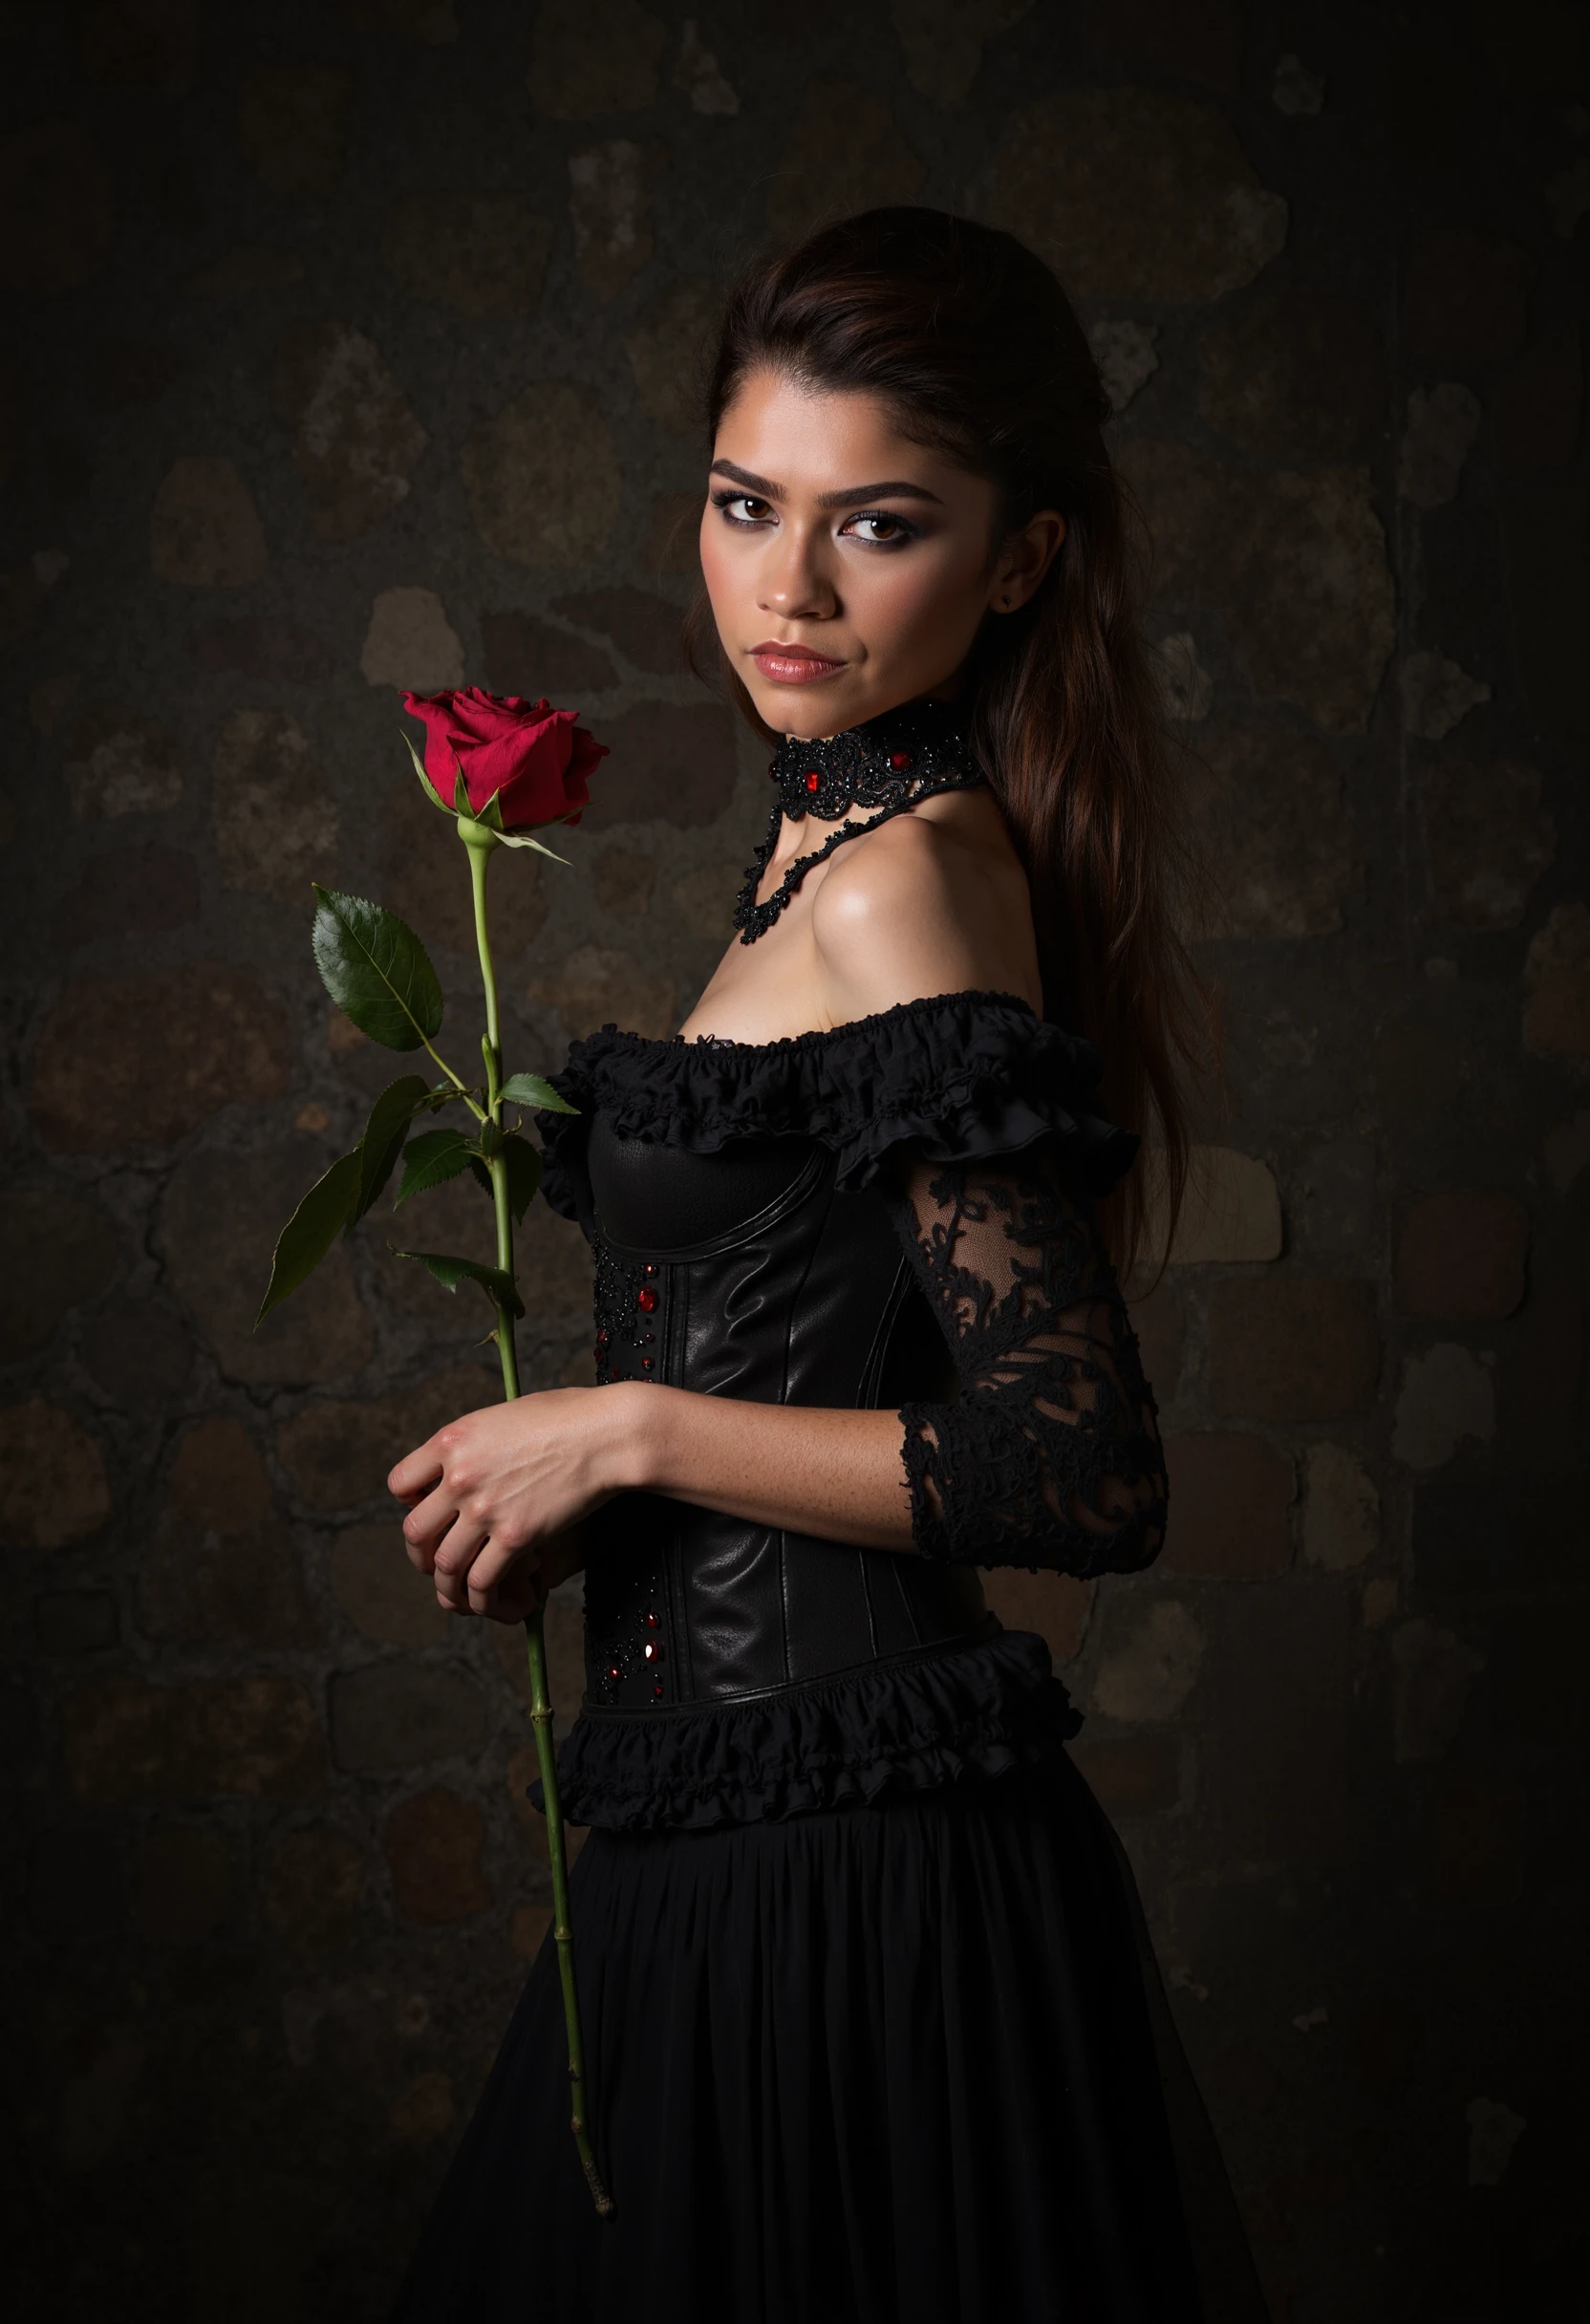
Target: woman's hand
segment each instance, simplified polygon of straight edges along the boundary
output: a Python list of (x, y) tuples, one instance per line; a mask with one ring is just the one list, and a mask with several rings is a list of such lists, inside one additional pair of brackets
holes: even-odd
[(645, 1490), (759, 1524), (814, 1533), (824, 1539), (904, 1553), (914, 1551), (896, 1412), (767, 1405), (650, 1383), (632, 1382), (539, 1393), (466, 1414), (440, 1431), (392, 1470), (388, 1487), (410, 1510), (402, 1527), (412, 1563), (434, 1577), (439, 1602), (451, 1611), (519, 1621), (583, 1562), (582, 1521), (617, 1493)]
[(388, 1489), (410, 1509), (402, 1528), (411, 1563), (434, 1577), (439, 1602), (449, 1610), (520, 1622), (584, 1560), (578, 1530), (582, 1519), (634, 1481), (627, 1471), (635, 1434), (630, 1409), (635, 1390), (621, 1384), (596, 1388), (551, 1389), (469, 1413), (446, 1425), (392, 1469)]

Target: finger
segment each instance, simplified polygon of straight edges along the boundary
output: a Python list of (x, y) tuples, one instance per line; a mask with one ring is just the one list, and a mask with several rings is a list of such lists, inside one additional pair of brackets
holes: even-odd
[(461, 1516), (436, 1552), (432, 1569), (439, 1598), (442, 1603), (461, 1611), (470, 1610), (468, 1587), (470, 1570), (488, 1538), (478, 1525), (468, 1521)]
[(526, 1573), (535, 1574), (542, 1561), (539, 1546), (506, 1539), (497, 1533), (485, 1538), (470, 1568), (470, 1586), (483, 1591), (499, 1589), (507, 1577), (523, 1567)]
[(433, 1437), (408, 1454), (392, 1469), (387, 1479), (388, 1490), (394, 1496), (411, 1503), (435, 1486), (443, 1474), (443, 1463)]
[(534, 1589), (534, 1577), (541, 1561), (535, 1549), (506, 1546), (494, 1538), (487, 1540), (468, 1569), (468, 1588), (471, 1609), (478, 1613), (492, 1614), (505, 1589), (511, 1596)]
[(467, 1587), (463, 1577), (439, 1570), (433, 1576), (438, 1603), (447, 1612), (465, 1615), (473, 1611), (469, 1602)]
[(520, 1560), (510, 1565), (490, 1594), (490, 1603), (476, 1609), (502, 1624), (520, 1624), (544, 1604), (546, 1592), (542, 1589), (540, 1571), (527, 1560)]
[(437, 1550), (459, 1517), (458, 1497), (440, 1489), (417, 1505), (403, 1520), (401, 1530), (410, 1560), (420, 1572), (432, 1572)]
[(473, 1586), (491, 1599), (487, 1606), (479, 1606), (479, 1612), (487, 1614), (494, 1623), (520, 1623), (547, 1603), (547, 1589), (544, 1585), (544, 1563), (535, 1553), (520, 1553), (503, 1570), (494, 1585), (486, 1590), (477, 1568), (468, 1574)]

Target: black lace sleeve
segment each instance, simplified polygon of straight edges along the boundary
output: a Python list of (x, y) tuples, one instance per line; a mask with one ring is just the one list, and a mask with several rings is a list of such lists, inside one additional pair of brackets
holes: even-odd
[(903, 1163), (891, 1199), (903, 1242), (953, 1351), (961, 1393), (955, 1403), (913, 1403), (903, 1407), (904, 1452), (916, 1546), (931, 1558), (1059, 1569), (1081, 1577), (1144, 1567), (1159, 1553), (1167, 1519), (1167, 1482), (1155, 1406), (1120, 1290), (1086, 1200), (1064, 1174), (1053, 1148), (1041, 1145), (1014, 1157), (949, 1165), (916, 1157)]

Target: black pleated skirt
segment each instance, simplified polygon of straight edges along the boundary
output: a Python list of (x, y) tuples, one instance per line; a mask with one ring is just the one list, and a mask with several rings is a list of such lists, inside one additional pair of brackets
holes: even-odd
[[(1219, 2324), (1262, 2313), (1209, 2127), (1174, 2044), (1120, 1842), (1064, 1755), (1043, 1770), (771, 1822), (687, 1833), (591, 1833), (572, 1875), (578, 1975), (598, 2158), (617, 2208), (612, 2223), (596, 2219), (569, 2134), (567, 2057), (556, 1961), (548, 1937), (430, 2217), (394, 2312), (395, 2324)], [(1208, 2249), (1224, 2247), (1219, 2300), (1208, 2300)]]

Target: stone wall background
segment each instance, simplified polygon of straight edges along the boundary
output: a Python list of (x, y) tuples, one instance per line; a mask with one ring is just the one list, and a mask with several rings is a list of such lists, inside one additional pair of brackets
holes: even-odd
[[(392, 1259), (380, 1213), (257, 1338), (248, 1329), (277, 1224), (390, 1073), (386, 1056), (340, 1039), (306, 948), (310, 876), (373, 892), (418, 920), (455, 996), (450, 1049), (474, 1045), (460, 866), (403, 767), (396, 687), (474, 681), (576, 701), (614, 752), (567, 872), (516, 860), (497, 873), (514, 1063), (543, 1065), (603, 1019), (670, 1030), (709, 970), (762, 812), (756, 754), (676, 661), (692, 560), (690, 369), (719, 283), (747, 246), (823, 210), (917, 197), (1008, 222), (1055, 256), (1093, 330), (1159, 558), (1151, 621), (1221, 883), (1203, 938), (1230, 1020), (1230, 1101), (1207, 1120), (1206, 1192), (1140, 1322), (1172, 1440), (1175, 1518), (1161, 1566), (1099, 1591), (1001, 1576), (1004, 1613), (1046, 1630), (1089, 1717), (1078, 1755), (1133, 1849), (1185, 2036), (1221, 2130), (1278, 2319), (1566, 2318), (1584, 2284), (1580, 1970), (1590, 911), (1584, 897), (1586, 515), (1580, 312), (1590, 157), (1580, 12), (1564, 0), (1387, 8), (1230, 0), (880, 0), (670, 11), (657, 0), (351, 0), (350, 6), (11, 3), (1, 11), (0, 284), (14, 328), (0, 375), (0, 627), (7, 662), (4, 1462), (8, 1893), (20, 1906), (6, 2039), (30, 2316), (377, 2318), (547, 1919), (514, 1635), (446, 1625), (407, 1574), (379, 1484), (392, 1454), (489, 1387), (471, 1312)], [(527, 1236), (532, 1383), (589, 1377), (583, 1246), (544, 1210)], [(433, 1244), (483, 1233), (483, 1205), (453, 1189), (426, 1220)], [(561, 1700), (575, 1697), (576, 1604), (555, 1636)]]

